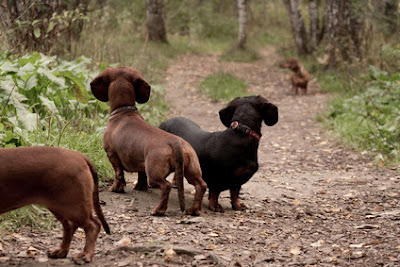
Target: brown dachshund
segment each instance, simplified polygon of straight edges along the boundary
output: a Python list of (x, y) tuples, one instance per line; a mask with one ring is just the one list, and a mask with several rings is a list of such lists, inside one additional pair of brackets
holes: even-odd
[(310, 80), (310, 76), (306, 69), (300, 63), (297, 58), (290, 58), (283, 62), (280, 66), (281, 68), (285, 68), (289, 69), (294, 72), (293, 73), (290, 78), (291, 78), (292, 88), (293, 93), (296, 94), (298, 93), (298, 88), (300, 88), (303, 92), (305, 95), (307, 92), (308, 83)]
[(123, 192), (126, 184), (124, 177), (124, 170), (131, 172), (138, 172), (138, 182), (135, 189), (140, 190), (146, 190), (148, 185), (161, 189), (161, 199), (151, 212), (152, 215), (164, 215), (167, 208), (169, 195), (172, 185), (166, 178), (171, 172), (175, 172), (174, 179), (177, 183), (179, 200), (181, 211), (185, 209), (183, 185), (183, 176), (185, 176), (190, 184), (194, 185), (196, 191), (192, 208), (186, 212), (192, 215), (200, 215), (202, 199), (207, 187), (202, 178), (201, 170), (196, 153), (188, 142), (179, 137), (147, 124), (135, 106), (135, 102), (144, 103), (149, 100), (151, 87), (137, 70), (126, 67), (116, 67), (107, 69), (97, 76), (91, 83), (91, 89), (95, 97), (101, 101), (110, 101), (111, 114), (107, 128), (104, 134), (103, 146), (115, 171), (115, 180), (109, 191)]
[[(74, 233), (79, 226), (85, 230), (86, 241), (83, 252), (76, 255), (74, 259), (76, 263), (91, 262), (94, 253), (95, 243), (102, 224), (106, 232), (110, 235), (110, 229), (105, 219), (99, 203), (98, 180), (96, 169), (87, 157), (80, 153), (74, 151), (51, 147), (26, 147), (22, 148), (0, 149), (0, 214), (31, 204), (38, 204), (47, 207), (63, 225), (63, 235), (62, 242), (59, 248), (51, 251), (47, 254), (51, 258), (63, 258), (67, 256)], [(93, 208), (98, 218), (92, 215)]]

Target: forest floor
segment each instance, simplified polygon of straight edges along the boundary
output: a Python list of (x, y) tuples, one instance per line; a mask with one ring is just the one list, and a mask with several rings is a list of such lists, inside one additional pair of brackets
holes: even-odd
[[(279, 122), (271, 127), (263, 125), (259, 151), (259, 170), (242, 188), (241, 197), (248, 209), (242, 212), (231, 210), (228, 192), (221, 194), (220, 201), (226, 213), (215, 213), (208, 210), (208, 194), (205, 195), (202, 214), (198, 217), (185, 216), (179, 210), (176, 189), (171, 192), (168, 210), (165, 217), (150, 217), (151, 208), (159, 201), (159, 190), (153, 188), (143, 193), (132, 190), (136, 175), (130, 175), (125, 194), (108, 193), (105, 188), (99, 197), (105, 202), (103, 210), (112, 230), (112, 235), (106, 235), (103, 229), (98, 238), (94, 260), (90, 266), (266, 266), (316, 265), (321, 266), (400, 266), (400, 175), (398, 170), (376, 166), (367, 153), (358, 153), (340, 144), (317, 122), (316, 117), (323, 109), (330, 95), (320, 93), (317, 82), (312, 81), (308, 95), (293, 95), (290, 90), (289, 73), (278, 68), (277, 63), (282, 60), (271, 47), (262, 50), (262, 59), (252, 63), (220, 62), (218, 55), (212, 54), (204, 56), (192, 55), (182, 56), (168, 69), (164, 85), (171, 108), (170, 117), (182, 116), (195, 120), (204, 130), (215, 131), (224, 129), (217, 112), (226, 105), (222, 102), (212, 102), (198, 91), (198, 85), (208, 75), (221, 70), (231, 72), (247, 82), (249, 92), (261, 95), (279, 107)], [(76, 233), (68, 259), (51, 260), (46, 257), (46, 249), (58, 246), (61, 241), (61, 226), (51, 231), (41, 232), (27, 227), (3, 238), (0, 248), (0, 265), (43, 266), (72, 266), (71, 256), (79, 252), (83, 247), (84, 235), (82, 231)], [(193, 198), (193, 187), (185, 183), (187, 207)]]

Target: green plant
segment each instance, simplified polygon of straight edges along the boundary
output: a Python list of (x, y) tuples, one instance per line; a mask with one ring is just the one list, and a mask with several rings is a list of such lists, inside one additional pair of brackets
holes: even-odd
[(221, 60), (226, 61), (247, 62), (253, 62), (261, 58), (261, 57), (255, 49), (251, 48), (242, 49), (237, 47), (238, 46), (233, 46), (235, 47), (232, 47), (226, 51), (221, 55)]
[(229, 73), (219, 72), (218, 73), (212, 74), (207, 77), (200, 83), (199, 87), (201, 91), (211, 98), (211, 100), (216, 101), (220, 100), (229, 101), (236, 97), (240, 97), (246, 95), (247, 84), (242, 80)]
[(28, 225), (37, 229), (46, 230), (50, 229), (57, 224), (56, 220), (49, 210), (37, 205), (33, 205), (25, 207), (0, 215), (0, 240), (3, 234), (7, 231), (15, 231), (24, 225)]
[(369, 77), (370, 81), (366, 89), (358, 93), (351, 97), (334, 101), (331, 106), (330, 111), (326, 114), (329, 124), (335, 132), (337, 132), (346, 143), (358, 149), (367, 149), (376, 153), (377, 158), (381, 164), (392, 162), (396, 163), (400, 162), (400, 80), (400, 74), (391, 75), (374, 67), (370, 67)]

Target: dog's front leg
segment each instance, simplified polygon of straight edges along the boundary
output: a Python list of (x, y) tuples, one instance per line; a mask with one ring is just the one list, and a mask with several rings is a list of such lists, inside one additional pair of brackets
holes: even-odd
[(231, 189), (230, 188), (231, 200), (232, 209), (235, 210), (241, 210), (243, 211), (247, 209), (247, 207), (242, 203), (241, 202), (239, 197), (240, 187), (239, 188)]
[(148, 183), (147, 176), (145, 172), (138, 172), (138, 180), (134, 188), (135, 190), (144, 191), (148, 189)]
[(224, 210), (220, 204), (219, 205), (218, 200), (220, 193), (220, 191), (214, 191), (210, 190), (209, 193), (209, 209), (216, 212), (224, 212)]
[(109, 159), (114, 169), (115, 173), (115, 179), (113, 184), (109, 189), (110, 192), (123, 193), (124, 193), (124, 188), (126, 184), (124, 177), (123, 167), (118, 157), (115, 153), (111, 151), (107, 151), (107, 156)]

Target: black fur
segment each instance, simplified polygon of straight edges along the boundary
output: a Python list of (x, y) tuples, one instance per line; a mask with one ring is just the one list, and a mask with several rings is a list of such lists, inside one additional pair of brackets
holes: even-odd
[(208, 132), (201, 129), (197, 124), (190, 120), (182, 117), (173, 118), (161, 123), (160, 128), (181, 137), (190, 143), (198, 155), (202, 171), (203, 179), (207, 184), (210, 192), (214, 192), (218, 195), (221, 191), (228, 190), (240, 190), (241, 186), (249, 180), (258, 169), (257, 150), (260, 142), (245, 133), (229, 128), (232, 122), (236, 121), (251, 128), (254, 132), (261, 136), (261, 125), (263, 120), (269, 127), (278, 122), (278, 110), (276, 106), (270, 103), (263, 96), (248, 96), (234, 99), (223, 109), (219, 113), (221, 121), (227, 128), (226, 130), (217, 132)]

